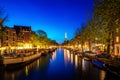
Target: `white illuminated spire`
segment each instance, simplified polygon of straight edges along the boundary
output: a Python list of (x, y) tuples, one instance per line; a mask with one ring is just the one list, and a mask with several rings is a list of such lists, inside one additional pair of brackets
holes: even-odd
[(65, 40), (67, 40), (67, 33), (65, 31)]

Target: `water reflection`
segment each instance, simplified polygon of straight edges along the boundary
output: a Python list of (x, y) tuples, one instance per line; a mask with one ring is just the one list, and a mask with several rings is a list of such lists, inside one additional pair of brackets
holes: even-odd
[(79, 67), (78, 66), (78, 55), (76, 55), (72, 53), (71, 54), (69, 50), (64, 49), (64, 54), (65, 66), (68, 62), (69, 63), (70, 60), (71, 64), (75, 64), (75, 68)]
[(39, 69), (39, 64), (40, 66), (39, 58), (37, 61), (37, 69)]
[(73, 54), (71, 54), (71, 64), (73, 64)]
[(89, 66), (90, 68), (92, 64), (88, 61), (84, 59), (80, 59), (82, 60), (82, 70), (84, 71), (88, 69), (89, 69)]
[(54, 61), (56, 57), (56, 51), (52, 53), (52, 61)]
[(12, 74), (12, 80), (14, 80), (15, 75), (14, 74), (13, 72)]
[(66, 50), (65, 48), (64, 53), (64, 61), (66, 66), (67, 64), (70, 60), (69, 56), (70, 58), (70, 54), (69, 50)]
[(40, 69), (40, 68), (44, 70), (45, 69), (44, 65), (45, 66), (49, 64), (49, 56), (45, 57), (41, 57), (40, 59), (38, 59), (30, 64), (25, 66), (23, 64), (21, 65), (17, 68), (15, 66), (15, 70), (14, 67), (11, 71), (10, 69), (4, 70), (0, 72), (0, 80), (27, 80), (27, 78), (32, 70), (33, 71)]
[(75, 55), (75, 66), (77, 69), (78, 65), (78, 55)]
[(100, 80), (104, 80), (106, 75), (105, 71), (101, 70), (100, 73)]
[(85, 61), (87, 60), (82, 59), (76, 55), (72, 53), (71, 53), (67, 50), (62, 50), (61, 48), (47, 56), (41, 57), (33, 62), (29, 64), (22, 66), (16, 69), (14, 67), (13, 70), (3, 70), (1, 67), (0, 76), (0, 80), (117, 80), (113, 75), (111, 78), (111, 74), (107, 73), (106, 72), (95, 67), (94, 67), (90, 61)]
[(84, 72), (85, 68), (85, 63), (83, 58), (82, 60), (82, 69)]
[(28, 76), (28, 66), (26, 66), (25, 69), (26, 76)]

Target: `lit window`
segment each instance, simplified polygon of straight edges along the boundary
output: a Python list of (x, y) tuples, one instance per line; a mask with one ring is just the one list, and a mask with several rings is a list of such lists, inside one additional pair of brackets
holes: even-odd
[(116, 42), (119, 42), (119, 37), (117, 35), (116, 40)]
[(117, 27), (116, 30), (117, 34), (119, 31), (119, 29)]

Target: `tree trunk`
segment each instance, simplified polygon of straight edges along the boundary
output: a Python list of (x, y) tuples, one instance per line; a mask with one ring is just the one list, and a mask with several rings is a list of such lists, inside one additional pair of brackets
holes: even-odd
[(81, 45), (82, 51), (83, 53), (83, 43), (84, 45), (83, 41)]
[(109, 39), (107, 41), (108, 45), (107, 46), (107, 53), (110, 54), (114, 52), (114, 33), (113, 32), (109, 32)]
[(88, 41), (89, 47), (89, 51), (91, 51), (91, 44), (90, 40)]
[(107, 54), (110, 54), (110, 42), (107, 46)]

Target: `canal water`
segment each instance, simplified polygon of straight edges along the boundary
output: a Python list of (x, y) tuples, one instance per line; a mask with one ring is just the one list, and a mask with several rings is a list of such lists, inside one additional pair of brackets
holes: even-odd
[(114, 75), (98, 68), (92, 65), (93, 64), (89, 61), (85, 61), (87, 60), (82, 59), (76, 55), (71, 53), (67, 50), (60, 48), (54, 52), (49, 55), (40, 57), (40, 58), (34, 61), (29, 64), (22, 66), (20, 66), (16, 68), (12, 67), (14, 68), (10, 70), (3, 70), (1, 67), (0, 72), (0, 80), (118, 80), (118, 78)]

